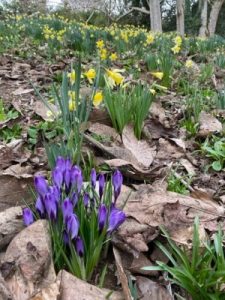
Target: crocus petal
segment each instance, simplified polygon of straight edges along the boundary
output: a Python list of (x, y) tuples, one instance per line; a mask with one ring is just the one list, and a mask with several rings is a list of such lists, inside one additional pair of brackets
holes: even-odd
[(98, 222), (99, 230), (102, 231), (106, 223), (107, 219), (107, 209), (105, 205), (104, 204), (100, 205), (100, 206), (98, 210)]
[(97, 178), (96, 174), (96, 170), (93, 168), (91, 171), (91, 184), (93, 188), (94, 190), (96, 186), (96, 176)]
[(83, 202), (84, 200), (84, 206), (87, 207), (89, 202), (89, 200), (90, 198), (88, 193), (84, 193)]
[(118, 170), (116, 170), (113, 175), (112, 177), (112, 181), (114, 189), (114, 197), (115, 201), (116, 201), (121, 191), (121, 189), (123, 181), (123, 177), (120, 171)]
[(57, 203), (53, 194), (48, 193), (48, 195), (47, 193), (44, 200), (45, 208), (46, 209), (49, 219), (54, 220), (56, 220), (57, 216)]
[(66, 167), (65, 160), (63, 157), (59, 156), (58, 157), (56, 161), (56, 165), (55, 168), (59, 168), (58, 169), (62, 171), (60, 172), (64, 172), (64, 171)]
[(70, 189), (71, 181), (71, 173), (69, 169), (66, 169), (64, 172), (64, 180), (66, 188), (66, 189)]
[(71, 170), (71, 182), (73, 187), (74, 185), (78, 194), (81, 192), (83, 182), (83, 178), (81, 169), (77, 166), (74, 166)]
[(76, 192), (75, 191), (72, 195), (71, 200), (73, 204), (74, 208), (75, 207), (78, 201), (78, 196)]
[(102, 198), (104, 191), (105, 182), (105, 178), (104, 174), (100, 174), (99, 177), (99, 194), (100, 200)]
[(24, 208), (23, 211), (23, 220), (25, 225), (28, 226), (34, 222), (34, 217), (32, 212), (30, 208)]
[(73, 213), (73, 204), (69, 198), (67, 198), (63, 201), (62, 205), (62, 209), (63, 217), (64, 222), (66, 222), (67, 218)]
[(45, 196), (45, 195), (48, 191), (48, 185), (46, 180), (43, 176), (37, 175), (39, 176), (35, 176), (34, 181), (34, 183), (36, 190), (41, 197)]
[(125, 220), (126, 218), (125, 214), (122, 210), (116, 209), (118, 208), (113, 207), (110, 213), (109, 218), (109, 226), (107, 232), (111, 233), (117, 229)]
[(66, 223), (66, 227), (67, 231), (71, 238), (72, 239), (76, 238), (78, 234), (79, 226), (79, 222), (77, 216), (74, 214), (72, 214), (67, 218)]
[(84, 253), (84, 246), (83, 241), (79, 236), (76, 238), (75, 245), (77, 254), (81, 257), (83, 257)]
[(55, 168), (52, 172), (52, 178), (54, 185), (55, 185), (59, 188), (61, 188), (63, 181), (63, 170), (62, 172), (59, 168)]
[(36, 201), (35, 207), (38, 212), (40, 216), (40, 217), (44, 217), (45, 213), (45, 208), (43, 203), (43, 199), (42, 201), (41, 197), (38, 197)]

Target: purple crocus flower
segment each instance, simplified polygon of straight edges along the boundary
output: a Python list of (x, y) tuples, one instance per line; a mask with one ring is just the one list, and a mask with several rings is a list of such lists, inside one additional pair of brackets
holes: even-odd
[(63, 173), (59, 168), (55, 168), (52, 172), (52, 178), (54, 185), (58, 187), (60, 189), (62, 185), (63, 181)]
[(39, 175), (36, 175), (34, 179), (34, 183), (36, 190), (40, 196), (44, 197), (45, 195), (48, 191), (48, 185), (46, 180), (43, 176)]
[(98, 181), (99, 179), (99, 196), (101, 200), (102, 197), (104, 192), (105, 180), (105, 175), (104, 174), (100, 174), (99, 177)]
[(69, 192), (69, 190), (71, 186), (71, 173), (70, 169), (66, 169), (64, 172), (64, 180), (67, 192)]
[(65, 161), (65, 169), (71, 170), (70, 169), (72, 168), (72, 164), (71, 159), (67, 158)]
[(102, 231), (106, 223), (107, 219), (107, 209), (105, 205), (106, 204), (101, 204), (98, 210), (98, 222), (99, 230)]
[(84, 202), (84, 206), (87, 207), (89, 202), (89, 198), (90, 200), (89, 195), (88, 193), (84, 193), (83, 200)]
[(67, 219), (66, 222), (66, 226), (67, 232), (70, 236), (72, 240), (73, 239), (77, 237), (79, 228), (79, 222), (77, 216), (75, 214), (71, 214)]
[(114, 207), (111, 210), (109, 217), (109, 225), (107, 231), (108, 233), (112, 233), (114, 231), (124, 222), (126, 218), (125, 213), (121, 210)]
[(91, 184), (93, 188), (94, 190), (96, 186), (96, 179), (97, 175), (96, 174), (96, 170), (93, 168), (91, 171)]
[(71, 197), (71, 201), (72, 201), (74, 207), (75, 207), (78, 201), (78, 196), (76, 192), (74, 192)]
[(75, 167), (72, 167), (71, 172), (71, 181), (73, 187), (74, 185), (78, 194), (82, 191), (81, 190), (83, 182), (83, 178), (81, 169), (77, 166), (73, 166)]
[(45, 213), (45, 208), (43, 202), (43, 201), (40, 196), (39, 196), (36, 201), (35, 207), (38, 212), (40, 216), (40, 217), (44, 217)]
[(25, 225), (28, 226), (34, 222), (34, 217), (32, 212), (30, 208), (24, 208), (23, 211), (23, 220)]
[(67, 198), (63, 201), (62, 205), (62, 209), (64, 224), (68, 218), (73, 212), (73, 204), (69, 198)]
[(51, 186), (51, 192), (54, 196), (57, 203), (59, 203), (61, 195), (60, 190), (57, 186), (53, 186), (52, 188)]
[(57, 216), (57, 203), (55, 199), (54, 194), (49, 193), (47, 194), (46, 195), (44, 199), (45, 208), (47, 212), (49, 219), (54, 220), (56, 220)]
[(114, 198), (116, 202), (117, 199), (120, 194), (123, 181), (123, 177), (120, 171), (118, 170), (116, 170), (113, 175), (112, 177), (112, 181), (114, 189)]
[(67, 232), (66, 231), (65, 229), (63, 232), (63, 241), (65, 245), (68, 245), (69, 243), (69, 237)]
[(79, 236), (76, 238), (75, 245), (77, 254), (81, 257), (83, 257), (84, 253), (84, 246), (83, 241)]
[(63, 157), (59, 156), (58, 157), (56, 161), (56, 169), (57, 167), (60, 171), (61, 169), (61, 172), (65, 172), (64, 171), (66, 167), (65, 163), (65, 159)]

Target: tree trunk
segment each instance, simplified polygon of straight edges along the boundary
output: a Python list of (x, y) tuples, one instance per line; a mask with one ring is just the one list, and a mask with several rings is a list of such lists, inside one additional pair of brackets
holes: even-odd
[(154, 32), (162, 32), (162, 18), (161, 14), (160, 1), (158, 0), (149, 0), (150, 14), (151, 30)]
[(209, 35), (211, 36), (215, 34), (216, 27), (219, 14), (222, 6), (224, 2), (224, 0), (214, 0), (214, 3), (213, 1), (212, 6), (209, 19), (208, 27)]
[(181, 36), (184, 36), (185, 32), (185, 29), (184, 14), (185, 0), (177, 0), (176, 9), (177, 10), (176, 15), (177, 28), (177, 32), (181, 34)]
[(208, 34), (207, 23), (208, 7), (208, 0), (203, 0), (201, 11), (201, 26), (199, 32), (199, 36), (202, 37), (206, 37)]

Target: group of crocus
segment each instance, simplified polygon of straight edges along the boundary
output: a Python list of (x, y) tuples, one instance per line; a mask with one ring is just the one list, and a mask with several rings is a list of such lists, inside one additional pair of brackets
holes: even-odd
[(122, 174), (117, 169), (113, 174), (111, 179), (107, 181), (104, 174), (96, 174), (95, 169), (92, 169), (89, 182), (85, 182), (81, 170), (78, 166), (72, 164), (70, 159), (58, 157), (55, 167), (52, 171), (51, 176), (51, 180), (47, 181), (42, 175), (35, 176), (34, 183), (37, 194), (36, 202), (33, 209), (27, 208), (23, 208), (23, 217), (25, 225), (31, 225), (35, 220), (35, 218), (48, 219), (52, 237), (53, 246), (54, 256), (57, 260), (56, 264), (58, 268), (66, 267), (75, 275), (86, 280), (90, 279), (94, 268), (97, 266), (103, 247), (110, 238), (112, 234), (125, 220), (125, 215), (123, 211), (115, 206), (121, 190), (123, 179)]

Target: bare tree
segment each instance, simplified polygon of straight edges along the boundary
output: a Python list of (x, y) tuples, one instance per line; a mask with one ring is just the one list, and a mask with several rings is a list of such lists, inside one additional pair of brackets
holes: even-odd
[(219, 14), (221, 9), (224, 2), (224, 0), (214, 0), (212, 4), (212, 8), (211, 9), (209, 18), (208, 27), (209, 35), (211, 36), (215, 34), (216, 27), (218, 19)]
[(184, 16), (185, 0), (177, 0), (176, 7), (176, 18), (177, 28), (177, 32), (179, 32), (183, 37), (185, 33), (185, 27)]
[(202, 37), (206, 37), (208, 34), (207, 22), (208, 12), (208, 0), (201, 0), (201, 26), (199, 32), (199, 36)]

